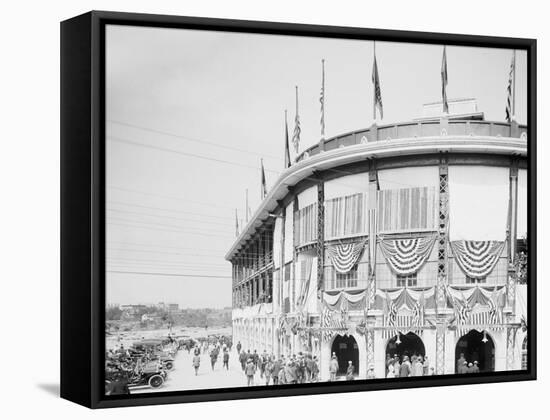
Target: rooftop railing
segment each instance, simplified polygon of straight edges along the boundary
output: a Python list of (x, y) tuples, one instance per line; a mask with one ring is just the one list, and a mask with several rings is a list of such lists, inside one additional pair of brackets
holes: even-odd
[(389, 125), (375, 126), (361, 130), (350, 132), (326, 139), (307, 149), (298, 156), (297, 161), (301, 161), (311, 156), (316, 155), (324, 151), (329, 151), (343, 147), (385, 140), (409, 138), (453, 136), (472, 136), (501, 137), (520, 138), (528, 135), (527, 126), (515, 123), (483, 121), (479, 120), (450, 120), (444, 119), (438, 120), (400, 123)]

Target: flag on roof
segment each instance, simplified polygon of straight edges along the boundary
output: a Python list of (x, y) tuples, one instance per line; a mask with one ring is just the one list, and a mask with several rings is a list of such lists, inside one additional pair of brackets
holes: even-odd
[(446, 46), (444, 46), (443, 53), (441, 69), (442, 94), (442, 98), (443, 112), (448, 114), (449, 110), (447, 96), (447, 92), (446, 90), (448, 82), (447, 62), (446, 51)]

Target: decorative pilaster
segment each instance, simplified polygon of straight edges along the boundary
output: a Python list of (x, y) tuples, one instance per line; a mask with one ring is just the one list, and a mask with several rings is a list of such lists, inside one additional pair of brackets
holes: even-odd
[(324, 262), (325, 258), (324, 241), (324, 219), (325, 221), (324, 212), (324, 183), (322, 179), (319, 179), (318, 184), (317, 214), (317, 242), (316, 246), (317, 258), (317, 284), (318, 292), (323, 291), (325, 287), (324, 282)]
[(449, 200), (448, 167), (448, 161), (446, 157), (441, 157), (439, 167), (439, 197), (438, 226), (438, 263), (437, 276), (436, 299), (438, 309), (442, 309), (446, 307), (445, 287), (447, 283), (447, 247)]
[(506, 337), (507, 341), (506, 354), (506, 370), (515, 370), (515, 340), (516, 336), (517, 328), (513, 327), (507, 327), (507, 333)]
[(369, 260), (368, 296), (368, 301), (367, 308), (372, 308), (375, 302), (376, 288), (376, 260), (377, 238), (377, 192), (379, 188), (377, 172), (375, 164), (375, 161), (371, 161), (371, 165), (369, 173), (369, 182), (367, 199), (368, 201), (368, 228)]
[(365, 333), (366, 342), (367, 358), (367, 370), (369, 365), (375, 365), (375, 353), (374, 330), (373, 328), (377, 319), (373, 316), (369, 316), (367, 319), (367, 327)]
[(507, 305), (515, 314), (516, 278), (516, 271), (515, 264), (516, 260), (517, 220), (517, 208), (518, 186), (518, 162), (513, 160), (510, 167), (509, 184), (509, 211), (508, 230), (509, 234), (508, 239), (508, 265), (507, 288)]
[(435, 371), (437, 375), (441, 375), (445, 374), (445, 338), (447, 327), (447, 323), (445, 319), (438, 319), (436, 322), (436, 362)]

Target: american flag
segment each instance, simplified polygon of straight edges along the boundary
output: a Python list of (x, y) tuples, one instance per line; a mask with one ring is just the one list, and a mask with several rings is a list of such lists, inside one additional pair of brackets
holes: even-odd
[(458, 308), (456, 308), (457, 315), (459, 324), (465, 324), (469, 323), (470, 315), (472, 311), (466, 300), (462, 301), (462, 302), (457, 300), (456, 302), (458, 303)]
[(381, 93), (380, 83), (377, 64), (376, 55), (374, 55), (373, 67), (372, 76), (372, 82), (374, 86), (374, 101), (373, 118), (376, 119), (376, 109), (378, 108), (380, 114), (380, 118), (383, 119), (383, 107)]
[(445, 47), (444, 45), (442, 62), (441, 69), (442, 94), (443, 112), (448, 114), (449, 110), (446, 88), (448, 83), (447, 63), (446, 52), (446, 45)]
[(386, 325), (390, 327), (394, 327), (396, 326), (397, 316), (398, 310), (396, 305), (390, 297), (387, 291), (386, 292)]
[(325, 133), (325, 72), (324, 65), (325, 61), (323, 58), (322, 63), (322, 81), (320, 93), (320, 97), (321, 113), (320, 117), (321, 133), (321, 137), (324, 137)]
[(296, 103), (295, 124), (293, 136), (292, 141), (294, 146), (295, 152), (296, 153), (298, 153), (299, 148), (300, 136), (301, 132), (299, 115), (298, 98), (298, 86), (296, 86)]
[(330, 341), (334, 333), (333, 331), (329, 329), (332, 325), (333, 315), (332, 317), (332, 312), (329, 308), (325, 306), (323, 309), (321, 326), (324, 328), (323, 332), (323, 336), (325, 340), (326, 341)]
[(261, 199), (263, 199), (266, 197), (267, 193), (266, 179), (264, 166), (263, 163), (263, 159), (261, 159)]
[(285, 165), (285, 169), (290, 167), (291, 165), (289, 142), (288, 122), (287, 121), (287, 110), (285, 110), (285, 159), (284, 157)]
[(500, 312), (497, 306), (493, 300), (493, 298), (489, 298), (488, 300), (489, 310), (489, 322), (492, 324), (498, 324), (502, 321), (501, 320)]
[(506, 112), (506, 121), (511, 122), (513, 117), (514, 109), (513, 103), (514, 99), (514, 87), (515, 65), (515, 50), (511, 60), (509, 75), (509, 79), (507, 89), (507, 100), (505, 114)]

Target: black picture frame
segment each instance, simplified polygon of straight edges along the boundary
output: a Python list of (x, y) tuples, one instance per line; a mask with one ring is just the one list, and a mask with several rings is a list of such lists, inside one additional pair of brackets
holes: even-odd
[(264, 387), (182, 391), (122, 396), (105, 396), (103, 381), (104, 370), (105, 270), (105, 25), (110, 24), (286, 35), (404, 42), (518, 49), (527, 51), (528, 73), (528, 239), (529, 255), (528, 276), (530, 280), (528, 291), (528, 370), (497, 372), (471, 376), (455, 375), (400, 379), (398, 388), (410, 388), (530, 380), (536, 379), (536, 289), (536, 142), (537, 137), (536, 104), (536, 40), (512, 38), (310, 25), (95, 11), (61, 22), (61, 301), (61, 397), (91, 408), (97, 408), (222, 400), (394, 389), (397, 383), (392, 380), (380, 379), (373, 381), (360, 380), (338, 384), (324, 383), (301, 385), (285, 385), (274, 388)]

